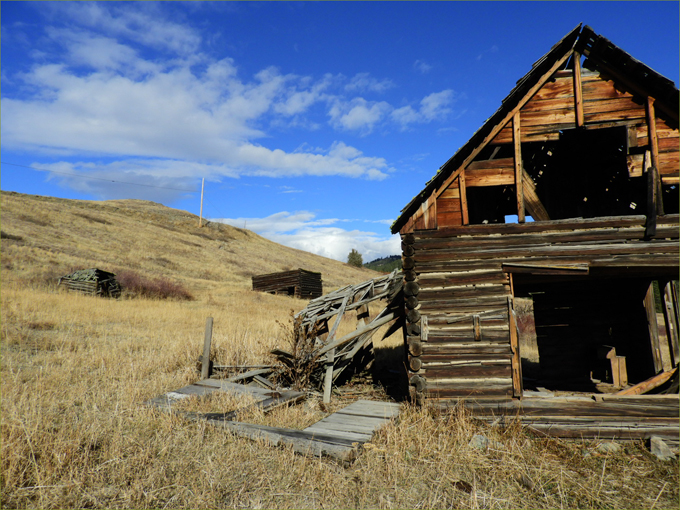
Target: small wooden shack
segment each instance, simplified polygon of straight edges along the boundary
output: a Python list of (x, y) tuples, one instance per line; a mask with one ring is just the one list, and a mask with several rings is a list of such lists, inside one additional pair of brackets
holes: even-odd
[(322, 280), (321, 273), (300, 269), (294, 270), (255, 276), (252, 277), (253, 290), (275, 294), (279, 294), (291, 296), (304, 299), (313, 299), (322, 296)]
[[(679, 93), (676, 85), (596, 33), (579, 25), (533, 65), (486, 123), (439, 170), (393, 224), (392, 233), (401, 233), (407, 315), (406, 344), (412, 398), (421, 404), (426, 398), (446, 409), (463, 400), (478, 416), (518, 415), (537, 431), (564, 436), (633, 438), (657, 435), (678, 440), (678, 275)], [(521, 353), (516, 308), (518, 297), (533, 302), (531, 322), (535, 325), (538, 361), (528, 359)], [(523, 375), (523, 366), (535, 370)]]
[(70, 290), (98, 296), (118, 298), (121, 294), (121, 290), (119, 282), (115, 278), (115, 274), (95, 268), (91, 268), (76, 271), (59, 279), (58, 286), (62, 285)]

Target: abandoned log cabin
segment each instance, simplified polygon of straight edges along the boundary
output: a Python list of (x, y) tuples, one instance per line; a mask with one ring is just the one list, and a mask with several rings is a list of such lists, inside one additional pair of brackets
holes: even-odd
[(322, 280), (321, 273), (300, 269), (262, 275), (252, 277), (253, 290), (275, 294), (282, 294), (304, 299), (313, 299), (322, 296)]
[(118, 298), (121, 294), (121, 290), (119, 282), (115, 279), (115, 274), (95, 268), (74, 271), (74, 273), (60, 277), (58, 282), (58, 286), (63, 286), (69, 290), (98, 296)]
[[(440, 169), (393, 223), (392, 232), (401, 234), (406, 314), (405, 338), (412, 398), (421, 403), (427, 398), (445, 408), (462, 401), (480, 415), (517, 414), (537, 430), (565, 436), (647, 437), (654, 433), (677, 440), (678, 434), (678, 182), (679, 177), (678, 90), (674, 84), (587, 27), (578, 26), (538, 60), (481, 128)], [(535, 328), (533, 347), (523, 336)]]

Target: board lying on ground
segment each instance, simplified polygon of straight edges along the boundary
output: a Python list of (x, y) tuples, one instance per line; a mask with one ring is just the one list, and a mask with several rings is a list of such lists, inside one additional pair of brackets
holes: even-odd
[[(298, 453), (306, 455), (331, 457), (344, 462), (351, 462), (356, 456), (361, 446), (370, 440), (378, 429), (399, 414), (400, 404), (376, 401), (359, 400), (330, 415), (304, 430), (300, 430), (265, 426), (234, 421), (246, 408), (222, 413), (206, 413), (180, 412), (185, 417), (193, 421), (204, 420), (213, 425), (225, 428), (242, 437), (265, 440), (274, 446), (290, 446)], [(301, 401), (306, 397), (304, 393), (290, 390), (281, 392), (210, 379), (192, 384), (149, 400), (144, 404), (167, 411), (174, 410), (173, 406), (183, 399), (193, 396), (203, 396), (218, 392), (226, 392), (238, 395), (248, 395), (258, 400), (253, 406), (266, 412), (278, 406)]]

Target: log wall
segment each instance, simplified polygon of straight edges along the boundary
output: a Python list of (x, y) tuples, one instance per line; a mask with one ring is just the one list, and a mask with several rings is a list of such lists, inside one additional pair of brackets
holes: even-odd
[(319, 297), (323, 294), (321, 273), (309, 271), (302, 269), (256, 276), (252, 277), (253, 290), (275, 294), (282, 294), (304, 299), (313, 299)]
[(610, 277), (630, 277), (642, 275), (661, 274), (678, 278), (678, 214), (658, 217), (656, 234), (650, 238), (645, 237), (645, 216), (637, 216), (550, 221), (521, 224), (483, 225), (415, 232), (401, 236), (405, 283), (404, 290), (407, 313), (406, 339), (412, 396), (419, 402), (425, 397), (444, 403), (455, 402), (459, 397), (490, 398), (520, 396), (522, 391), (521, 367), (517, 347), (517, 331), (514, 317), (511, 273), (515, 271), (566, 278), (571, 274), (586, 274), (590, 271), (602, 271)]

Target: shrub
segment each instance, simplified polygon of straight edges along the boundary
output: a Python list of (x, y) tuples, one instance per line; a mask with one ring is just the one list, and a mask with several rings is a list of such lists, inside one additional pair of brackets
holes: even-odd
[(362, 256), (356, 249), (352, 249), (348, 256), (347, 263), (352, 266), (358, 267), (362, 267), (363, 265), (363, 261)]
[(192, 294), (181, 285), (166, 278), (151, 279), (129, 270), (124, 270), (116, 273), (116, 278), (121, 286), (123, 297), (130, 298), (143, 297), (141, 298), (160, 299), (193, 300)]

